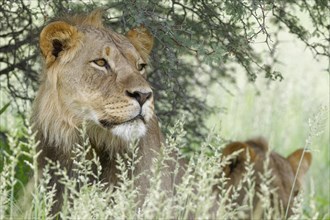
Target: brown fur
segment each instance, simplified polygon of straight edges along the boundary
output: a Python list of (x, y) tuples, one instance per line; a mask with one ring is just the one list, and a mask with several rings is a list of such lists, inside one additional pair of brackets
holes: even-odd
[[(40, 35), (40, 49), (45, 61), (45, 69), (41, 76), (40, 87), (34, 102), (32, 121), (37, 132), (37, 137), (40, 142), (38, 149), (42, 151), (39, 160), (40, 169), (44, 168), (47, 162), (46, 158), (59, 162), (62, 168), (67, 170), (70, 177), (75, 175), (72, 170), (72, 151), (76, 144), (81, 142), (78, 130), (86, 121), (88, 134), (92, 146), (100, 160), (102, 167), (101, 179), (111, 185), (118, 184), (117, 176), (118, 172), (115, 166), (116, 155), (125, 153), (130, 142), (136, 137), (139, 141), (139, 149), (138, 154), (143, 157), (135, 171), (137, 174), (145, 171), (149, 172), (155, 154), (160, 151), (162, 139), (157, 119), (154, 113), (153, 97), (151, 89), (145, 77), (145, 70), (138, 70), (139, 63), (145, 64), (153, 45), (153, 38), (149, 31), (143, 26), (130, 30), (126, 37), (117, 33), (103, 26), (101, 19), (101, 10), (96, 10), (89, 15), (70, 17), (49, 23), (42, 31)], [(53, 208), (53, 213), (59, 212), (62, 201), (63, 186), (58, 182), (59, 178), (53, 171), (50, 185), (56, 184), (57, 192), (56, 197), (58, 201)], [(148, 180), (144, 175), (136, 180), (136, 186), (140, 186), (142, 202), (149, 184)], [(172, 181), (170, 176), (163, 180), (164, 189), (169, 189)], [(98, 66), (94, 60), (103, 59), (108, 63), (106, 67)], [(140, 118), (133, 119), (140, 113)], [(137, 93), (142, 95), (137, 97)]]
[[(303, 153), (303, 149), (300, 149), (285, 158), (275, 152), (269, 152), (269, 168), (271, 169), (274, 179), (270, 188), (275, 189), (276, 187), (276, 193), (278, 197), (272, 205), (282, 205), (282, 213), (283, 217), (287, 206), (290, 205), (289, 214), (290, 216), (292, 213), (292, 206), (293, 198), (290, 203), (289, 202), (289, 198), (294, 179), (300, 159), (302, 156), (302, 165), (299, 170), (297, 181), (294, 187), (294, 196), (296, 196), (301, 186), (302, 178), (307, 171), (311, 163), (312, 158), (311, 153), (307, 152)], [(253, 176), (254, 176), (256, 182), (255, 187), (256, 192), (260, 192), (260, 187), (262, 180), (260, 179), (260, 175), (264, 170), (264, 161), (266, 160), (268, 149), (268, 144), (264, 139), (259, 138), (246, 141), (247, 142), (234, 142), (226, 146), (223, 151), (223, 156), (226, 157), (237, 151), (241, 150), (237, 157), (231, 160), (229, 164), (224, 169), (226, 176), (229, 178), (227, 186), (237, 186), (242, 179), (246, 171), (244, 163), (249, 155), (251, 163), (253, 163), (255, 172)], [(256, 194), (253, 201), (254, 213), (252, 213), (255, 218), (262, 218), (261, 202)], [(246, 194), (242, 188), (239, 198), (235, 201), (241, 204)]]

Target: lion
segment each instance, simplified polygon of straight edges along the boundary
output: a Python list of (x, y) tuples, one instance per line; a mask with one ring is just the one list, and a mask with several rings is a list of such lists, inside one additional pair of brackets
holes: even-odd
[[(42, 150), (38, 158), (39, 168), (43, 169), (48, 161), (59, 162), (60, 166), (68, 171), (69, 177), (73, 177), (73, 149), (81, 140), (78, 130), (86, 123), (86, 131), (93, 149), (100, 160), (102, 168), (101, 179), (110, 185), (118, 184), (116, 164), (116, 156), (124, 154), (133, 140), (138, 140), (138, 156), (144, 156), (135, 169), (135, 175), (144, 172), (149, 172), (152, 160), (161, 149), (163, 140), (154, 110), (154, 94), (146, 78), (146, 69), (149, 55), (153, 46), (153, 35), (142, 25), (127, 32), (125, 36), (115, 32), (111, 29), (104, 26), (102, 22), (102, 10), (96, 10), (86, 16), (75, 16), (53, 21), (46, 25), (40, 33), (40, 49), (45, 64), (41, 79), (40, 86), (33, 104), (33, 111), (31, 119), (39, 141), (38, 150)], [(59, 177), (52, 171), (51, 185), (56, 184), (56, 197), (57, 201), (53, 208), (52, 213), (60, 212), (64, 187), (59, 181)], [(146, 175), (141, 175), (134, 183), (139, 186), (141, 197), (145, 195), (149, 185)], [(163, 185), (164, 189), (169, 189), (172, 182), (171, 177), (164, 177)]]
[[(257, 138), (242, 142), (233, 142), (227, 145), (223, 150), (223, 158), (229, 158), (229, 163), (224, 168), (225, 175), (228, 179), (227, 188), (232, 187), (237, 187), (246, 173), (246, 164), (253, 163), (254, 173), (250, 178), (254, 178), (255, 182), (253, 202), (253, 212), (244, 213), (249, 217), (253, 216), (253, 219), (257, 219), (264, 218), (262, 205), (263, 201), (260, 200), (257, 194), (261, 192), (262, 182), (261, 176), (264, 172), (264, 163), (269, 153), (269, 161), (268, 168), (271, 170), (273, 178), (270, 185), (270, 189), (275, 189), (276, 193), (270, 193), (271, 207), (275, 209), (278, 213), (273, 213), (281, 216), (283, 218), (288, 207), (288, 216), (292, 215), (292, 211), (293, 199), (289, 200), (291, 193), (293, 197), (297, 196), (301, 187), (302, 181), (304, 176), (311, 165), (312, 157), (311, 153), (307, 152), (302, 149), (298, 149), (287, 157), (286, 158), (273, 151), (269, 152), (267, 140), (261, 138)], [(239, 191), (239, 197), (234, 201), (241, 205), (242, 204), (246, 195), (243, 187)], [(297, 175), (296, 181), (293, 187), (295, 176)], [(234, 152), (238, 153), (238, 155), (234, 156)], [(242, 186), (248, 186), (244, 182)], [(300, 169), (298, 168), (301, 159)]]

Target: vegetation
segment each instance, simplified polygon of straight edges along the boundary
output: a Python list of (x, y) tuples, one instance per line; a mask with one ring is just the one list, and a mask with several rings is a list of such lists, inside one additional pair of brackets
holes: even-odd
[[(51, 163), (44, 169), (42, 173), (38, 173), (36, 158), (38, 154), (33, 134), (30, 128), (23, 129), (23, 135), (27, 140), (23, 142), (9, 136), (13, 151), (5, 153), (3, 170), (0, 174), (0, 219), (14, 219), (18, 218), (31, 219), (45, 219), (52, 218), (51, 207), (54, 202), (54, 188), (47, 185), (50, 179), (49, 170), (55, 169), (59, 175), (63, 175), (61, 182), (67, 187), (64, 196), (64, 203), (59, 216), (63, 219), (120, 219), (124, 218), (133, 219), (168, 219), (173, 218), (186, 219), (193, 214), (196, 218), (205, 219), (234, 219), (246, 217), (246, 211), (253, 209), (252, 203), (246, 202), (239, 206), (235, 201), (242, 186), (247, 198), (252, 198), (257, 193), (254, 189), (253, 166), (246, 162), (246, 173), (240, 184), (230, 190), (224, 186), (227, 180), (224, 175), (224, 167), (230, 158), (220, 161), (223, 140), (215, 135), (210, 135), (207, 141), (201, 145), (200, 153), (192, 155), (188, 168), (188, 172), (184, 176), (182, 183), (175, 185), (176, 195), (170, 194), (162, 189), (161, 184), (162, 168), (170, 156), (171, 152), (181, 148), (184, 141), (185, 133), (183, 129), (183, 124), (180, 120), (170, 131), (166, 142), (167, 146), (155, 159), (150, 178), (151, 186), (146, 197), (145, 202), (140, 206), (136, 200), (139, 192), (139, 188), (135, 188), (133, 182), (135, 177), (129, 178), (130, 174), (141, 159), (137, 157), (136, 145), (132, 144), (126, 158), (131, 158), (125, 163), (119, 157), (117, 164), (118, 169), (122, 171), (119, 177), (122, 183), (104, 190), (105, 186), (98, 177), (92, 167), (96, 165), (99, 172), (101, 168), (98, 158), (86, 160), (86, 153), (89, 148), (89, 141), (82, 129), (81, 134), (85, 140), (84, 144), (75, 146), (74, 170), (78, 175), (74, 178), (69, 178), (65, 170), (59, 168), (59, 164)], [(267, 166), (268, 162), (265, 160), (265, 173), (260, 177), (264, 179), (262, 190), (257, 194), (263, 200), (263, 215), (275, 218), (283, 218), (279, 208), (271, 206), (271, 199), (276, 190), (270, 187), (272, 179), (271, 171)], [(23, 161), (34, 173), (34, 177), (38, 180), (38, 175), (42, 175), (40, 182), (32, 180), (27, 188), (21, 191), (22, 195), (18, 201), (14, 200), (15, 186), (20, 181), (16, 176), (16, 168), (21, 156), (26, 156), (30, 159)], [(306, 219), (322, 217), (316, 207), (312, 198), (307, 198), (307, 206), (302, 206), (304, 200), (301, 193), (294, 201), (294, 213), (289, 219)], [(220, 192), (218, 199), (213, 192), (213, 187), (216, 183)], [(90, 182), (88, 176), (93, 175), (94, 183)], [(309, 208), (309, 212), (305, 213), (302, 207)]]
[[(178, 195), (169, 199), (159, 188), (159, 170), (155, 168), (149, 195), (143, 207), (138, 209), (134, 199), (138, 192), (124, 174), (120, 177), (125, 181), (115, 192), (102, 190), (102, 182), (89, 185), (83, 177), (90, 173), (91, 161), (77, 160), (77, 169), (81, 169), (82, 176), (77, 179), (63, 179), (67, 186), (72, 207), (66, 206), (61, 214), (62, 219), (81, 218), (168, 218), (174, 215), (184, 219), (191, 210), (197, 210), (197, 216), (201, 218), (211, 217), (207, 211), (211, 204), (211, 186), (216, 180), (224, 184), (225, 179), (215, 180), (213, 176), (215, 172), (221, 173), (222, 162), (217, 163), (223, 144), (230, 140), (243, 140), (260, 134), (268, 138), (272, 148), (284, 155), (302, 146), (313, 153), (312, 165), (304, 192), (295, 203), (296, 213), (293, 219), (330, 219), (329, 168), (329, 65), (329, 2), (325, 0), (311, 1), (304, 0), (296, 1), (281, 0), (277, 1), (260, 0), (254, 1), (199, 1), (195, 0), (161, 1), (147, 0), (127, 1), (39, 1), (16, 0), (2, 2), (0, 14), (3, 19), (0, 23), (0, 88), (0, 219), (21, 217), (46, 219), (53, 201), (53, 191), (45, 188), (49, 177), (45, 169), (41, 183), (32, 183), (33, 197), (28, 202), (22, 201), (23, 187), (27, 183), (32, 170), (37, 170), (35, 144), (28, 121), (31, 103), (38, 85), (38, 75), (42, 70), (38, 49), (38, 34), (49, 19), (66, 13), (87, 12), (96, 7), (104, 6), (107, 10), (104, 18), (107, 24), (118, 32), (124, 33), (131, 27), (142, 23), (150, 29), (156, 38), (156, 46), (152, 53), (149, 78), (156, 93), (156, 111), (161, 121), (170, 149), (178, 148), (192, 157), (189, 169), (196, 171), (187, 175), (188, 181), (177, 186)], [(228, 219), (235, 219), (245, 207), (235, 206), (224, 190), (219, 202), (221, 206), (216, 215)], [(292, 55), (296, 47), (284, 45), (289, 35), (304, 50)], [(205, 187), (198, 195), (191, 193), (196, 185)], [(310, 53), (318, 62), (305, 60), (303, 54)], [(83, 146), (78, 147), (77, 155), (83, 154), (88, 142)], [(181, 114), (185, 115), (184, 123), (175, 123)], [(160, 164), (167, 156), (165, 151), (156, 162)], [(295, 59), (294, 66), (289, 68), (286, 61)], [(118, 166), (125, 170), (130, 168), (118, 161)], [(77, 183), (81, 185), (79, 193), (74, 187)], [(56, 164), (51, 164), (48, 169), (56, 169)], [(265, 207), (265, 213), (272, 211), (270, 207)], [(255, 193), (250, 189), (247, 195)], [(99, 164), (96, 157), (93, 163)], [(302, 71), (295, 74), (295, 70)]]

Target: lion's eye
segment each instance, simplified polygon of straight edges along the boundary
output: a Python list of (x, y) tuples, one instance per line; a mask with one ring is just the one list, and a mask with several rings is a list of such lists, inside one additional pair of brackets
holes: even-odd
[(138, 64), (138, 68), (137, 66), (139, 72), (140, 71), (141, 71), (145, 69), (147, 65), (146, 63), (145, 63)]
[(108, 62), (103, 58), (99, 59), (97, 59), (92, 61), (92, 62), (101, 67), (105, 67), (108, 68), (109, 66)]

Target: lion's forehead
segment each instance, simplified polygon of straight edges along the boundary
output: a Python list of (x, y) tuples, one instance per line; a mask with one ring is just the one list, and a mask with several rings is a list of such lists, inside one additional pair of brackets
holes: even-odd
[[(135, 68), (137, 64), (141, 59), (140, 55), (135, 48), (126, 37), (113, 31), (109, 29), (99, 29), (91, 27), (82, 29), (82, 31), (84, 34), (83, 43), (83, 47), (81, 48), (81, 52), (76, 54), (76, 59), (81, 61), (86, 60), (90, 61), (94, 59), (104, 58), (108, 60), (112, 68), (117, 68), (121, 70), (128, 68)], [(82, 57), (87, 57), (83, 60)]]
[(285, 173), (285, 176), (294, 176), (294, 174), (291, 166), (288, 160), (279, 154), (273, 151), (268, 155), (267, 152), (257, 152), (258, 157), (257, 155), (256, 159), (255, 164), (258, 170), (263, 171), (264, 169), (264, 165), (267, 157), (269, 156), (269, 167), (274, 173), (282, 176), (282, 174)]
[(116, 32), (109, 28), (99, 28), (92, 26), (87, 26), (83, 25), (81, 26), (77, 26), (77, 29), (81, 32), (86, 36), (91, 36), (97, 39), (102, 40), (115, 41), (119, 43), (128, 39), (123, 35)]
[(103, 48), (101, 49), (109, 48), (118, 53), (124, 55), (128, 53), (135, 55), (137, 55), (138, 54), (135, 48), (125, 36), (121, 34), (117, 33), (110, 29), (102, 29), (91, 27), (81, 27), (80, 30), (84, 33), (85, 39), (84, 45), (94, 49), (98, 49)]

